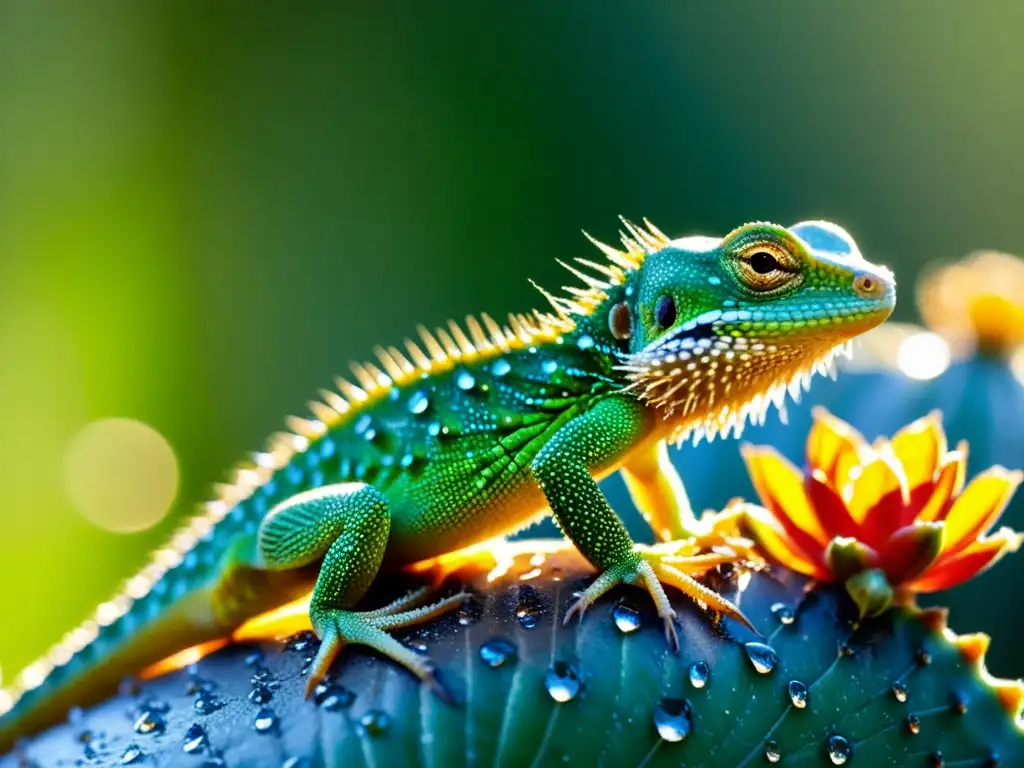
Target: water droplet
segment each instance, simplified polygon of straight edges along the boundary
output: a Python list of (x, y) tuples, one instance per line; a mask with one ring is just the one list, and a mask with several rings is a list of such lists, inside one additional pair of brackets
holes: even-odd
[(791, 680), (788, 685), (788, 692), (793, 706), (801, 709), (806, 707), (808, 702), (809, 692), (807, 686), (803, 683), (797, 680)]
[(893, 684), (891, 691), (898, 702), (905, 703), (908, 699), (908, 689), (905, 683), (898, 681)]
[(206, 734), (202, 726), (197, 723), (193, 723), (187, 731), (184, 737), (183, 751), (189, 754), (192, 754), (202, 750), (206, 743)]
[(522, 602), (516, 606), (516, 616), (521, 626), (526, 629), (533, 629), (537, 624), (538, 618), (540, 611), (537, 607), (528, 603)]
[(427, 431), (429, 435), (435, 437), (439, 435), (443, 426), (439, 422), (435, 421), (428, 424)]
[(517, 650), (514, 644), (508, 640), (503, 638), (491, 638), (481, 645), (479, 651), (480, 657), (486, 665), (492, 668), (497, 668), (509, 663), (515, 662), (517, 658)]
[(586, 350), (592, 348), (594, 345), (594, 340), (590, 335), (582, 334), (577, 340), (577, 347), (582, 350)]
[(929, 768), (945, 768), (945, 760), (940, 751), (929, 754), (928, 761)]
[(332, 683), (319, 683), (314, 690), (314, 700), (316, 705), (327, 711), (336, 711), (351, 706), (356, 698), (354, 693), (340, 684)]
[(777, 602), (772, 605), (770, 610), (780, 623), (787, 625), (792, 624), (795, 620), (795, 612), (788, 604)]
[(285, 643), (284, 649), (292, 652), (303, 653), (312, 650), (319, 644), (316, 635), (310, 630), (303, 630), (290, 636)]
[(280, 768), (312, 768), (313, 764), (309, 758), (304, 756), (297, 756), (286, 759)]
[(778, 743), (774, 740), (769, 740), (765, 746), (765, 758), (771, 763), (778, 763), (781, 759), (781, 752)]
[(147, 710), (136, 720), (133, 726), (134, 731), (139, 734), (157, 734), (162, 733), (166, 726), (166, 722), (161, 715), (155, 712)]
[(908, 731), (912, 734), (919, 734), (921, 727), (920, 719), (914, 714), (910, 714), (906, 719), (906, 726)]
[(541, 368), (542, 372), (547, 375), (551, 375), (555, 373), (558, 369), (558, 365), (557, 361), (553, 360), (546, 360), (542, 363)]
[(932, 660), (931, 654), (922, 648), (916, 651), (915, 655), (915, 659), (918, 665), (923, 666), (927, 666), (931, 664)]
[(272, 691), (267, 685), (259, 684), (253, 687), (253, 688), (248, 696), (249, 701), (260, 706), (267, 704), (272, 698)]
[(135, 744), (133, 743), (128, 745), (122, 754), (119, 762), (122, 765), (128, 765), (133, 764), (140, 760), (143, 756), (143, 751)]
[(410, 413), (417, 415), (422, 414), (426, 411), (429, 405), (429, 399), (424, 391), (417, 391), (409, 398), (408, 407)]
[(777, 664), (778, 660), (778, 656), (774, 649), (763, 643), (752, 641), (744, 644), (744, 647), (749, 658), (757, 672), (764, 674), (772, 672)]
[(834, 735), (829, 738), (827, 745), (829, 758), (834, 765), (845, 765), (852, 755), (852, 749), (847, 739), (839, 735)]
[(562, 703), (572, 700), (579, 692), (581, 684), (578, 674), (570, 664), (564, 661), (556, 661), (547, 671), (545, 677), (545, 687), (552, 698), (557, 702)]
[(470, 391), (475, 387), (476, 383), (475, 377), (467, 371), (460, 371), (456, 377), (456, 384), (459, 389), (463, 391)]
[(256, 731), (260, 733), (266, 733), (274, 729), (277, 723), (277, 716), (270, 708), (262, 708), (256, 715), (253, 721), (253, 726)]
[(225, 705), (212, 694), (206, 690), (201, 690), (196, 695), (193, 704), (194, 709), (197, 713), (205, 715), (216, 711), (220, 709)]
[(502, 377), (508, 374), (511, 369), (510, 363), (502, 358), (497, 360), (492, 364), (491, 369), (492, 374), (497, 377)]
[(688, 701), (683, 699), (665, 698), (659, 701), (654, 710), (654, 723), (660, 737), (664, 740), (670, 742), (679, 742), (686, 738), (692, 731), (692, 710)]
[(638, 610), (627, 604), (619, 603), (613, 608), (612, 615), (613, 620), (617, 628), (624, 633), (630, 633), (640, 628), (642, 623), (640, 614)]
[(381, 710), (377, 709), (373, 709), (366, 712), (360, 719), (360, 723), (367, 734), (374, 735), (380, 735), (386, 730), (389, 720), (387, 714)]
[(702, 661), (697, 661), (690, 665), (688, 671), (688, 675), (690, 683), (694, 688), (701, 689), (707, 684), (710, 674), (710, 669), (706, 662)]

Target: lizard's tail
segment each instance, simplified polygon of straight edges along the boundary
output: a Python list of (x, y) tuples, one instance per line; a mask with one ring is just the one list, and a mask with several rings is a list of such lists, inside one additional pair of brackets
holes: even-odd
[(123, 595), (100, 606), (93, 616), (70, 632), (42, 657), (24, 669), (9, 687), (0, 689), (0, 755), (6, 754), (20, 739), (63, 719), (71, 708), (89, 705), (114, 692), (126, 677), (184, 648), (223, 636), (213, 620), (209, 588), (190, 585), (173, 569), (168, 572), (163, 585), (157, 584), (146, 594), (133, 600)]

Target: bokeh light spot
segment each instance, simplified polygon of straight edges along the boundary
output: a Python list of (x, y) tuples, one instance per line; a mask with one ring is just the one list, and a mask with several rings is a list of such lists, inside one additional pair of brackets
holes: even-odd
[(1024, 346), (1020, 346), (1010, 357), (1010, 368), (1018, 382), (1024, 387)]
[(162, 435), (147, 425), (131, 419), (114, 418), (97, 421), (86, 426), (70, 442), (65, 458), (64, 473), (66, 491), (72, 504), (90, 522), (109, 531), (124, 533), (140, 531), (152, 527), (166, 515), (177, 494), (179, 478), (177, 460), (171, 447)]
[(951, 356), (948, 344), (937, 334), (925, 331), (908, 336), (901, 342), (897, 351), (897, 365), (904, 374), (913, 379), (924, 380), (932, 379), (940, 375), (949, 367)]

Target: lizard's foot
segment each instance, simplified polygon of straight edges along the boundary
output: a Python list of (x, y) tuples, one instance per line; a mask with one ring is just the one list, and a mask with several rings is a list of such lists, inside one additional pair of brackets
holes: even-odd
[(674, 650), (678, 650), (679, 643), (674, 621), (676, 615), (663, 588), (663, 584), (674, 586), (702, 606), (734, 618), (753, 630), (753, 626), (737, 606), (698, 582), (694, 577), (720, 564), (735, 562), (740, 559), (735, 552), (712, 552), (693, 555), (681, 554), (679, 549), (663, 551), (664, 545), (649, 547), (637, 545), (625, 561), (604, 571), (583, 593), (567, 612), (564, 620), (565, 624), (576, 614), (582, 615), (593, 603), (617, 584), (642, 584), (654, 600), (659, 616), (664, 622), (666, 638)]
[(410, 593), (382, 608), (371, 611), (359, 612), (312, 606), (310, 616), (315, 631), (321, 642), (320, 648), (309, 671), (305, 694), (307, 699), (323, 679), (338, 653), (349, 643), (366, 645), (382, 653), (403, 666), (431, 687), (434, 692), (447, 703), (452, 703), (452, 698), (441, 684), (431, 661), (407, 647), (388, 634), (388, 630), (419, 624), (449, 611), (461, 604), (466, 594), (461, 592), (426, 606), (416, 607), (430, 592), (428, 587)]

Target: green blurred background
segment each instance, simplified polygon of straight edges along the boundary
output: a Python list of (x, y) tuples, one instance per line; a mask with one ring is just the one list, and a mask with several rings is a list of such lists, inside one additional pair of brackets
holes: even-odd
[[(236, 458), (255, 448), (352, 358), (365, 358), (374, 342), (396, 343), (415, 326), (481, 310), (497, 314), (537, 304), (528, 277), (556, 287), (564, 278), (553, 257), (591, 256), (579, 229), (614, 240), (618, 215), (648, 217), (669, 234), (721, 233), (746, 220), (834, 219), (854, 233), (867, 257), (890, 264), (907, 287), (924, 261), (986, 247), (1024, 253), (1024, 53), (1019, 38), (1024, 6), (1012, 2), (706, 3), (395, 3), (371, 9), (354, 4), (13, 2), (0, 5), (0, 520), (0, 663), (9, 677), (106, 597)], [(84, 425), (107, 416), (138, 419), (164, 434), (181, 462), (180, 502), (164, 522), (140, 534), (111, 534), (85, 520), (69, 502), (61, 472), (69, 441)], [(915, 318), (909, 290), (896, 317)]]

